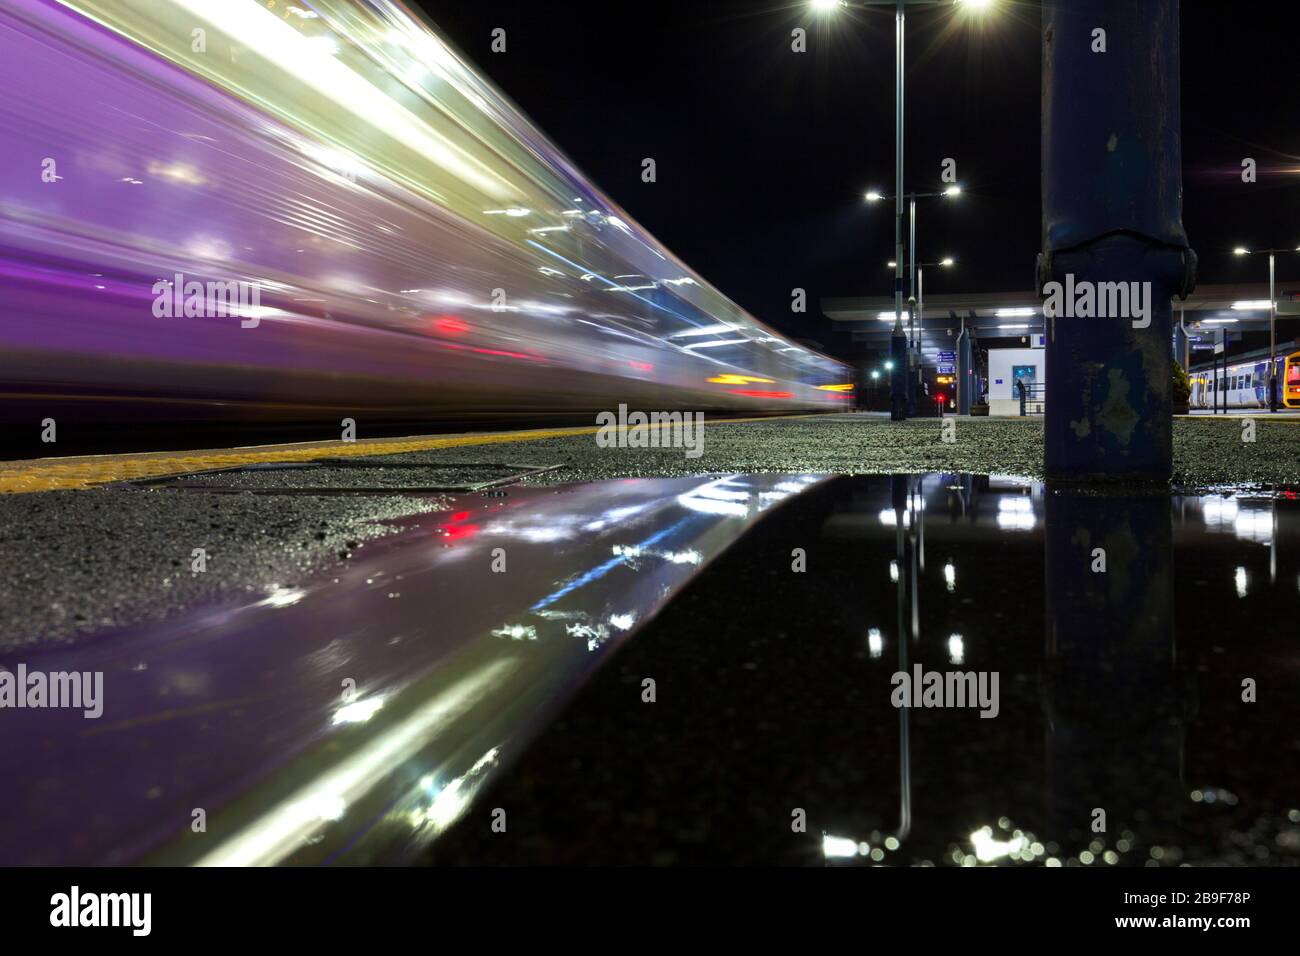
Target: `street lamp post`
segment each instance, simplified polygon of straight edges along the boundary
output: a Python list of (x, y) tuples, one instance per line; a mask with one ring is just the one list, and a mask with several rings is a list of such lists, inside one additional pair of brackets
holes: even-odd
[[(911, 192), (906, 194), (909, 207), (908, 271), (909, 275), (908, 310), (908, 327), (905, 333), (901, 325), (901, 312), (899, 308), (899, 293), (896, 297), (896, 323), (891, 339), (891, 356), (895, 351), (895, 343), (901, 336), (906, 352), (905, 380), (906, 398), (906, 416), (914, 415), (919, 363), (916, 323), (919, 301), (918, 264), (915, 257), (916, 241), (917, 199), (936, 198), (952, 198), (960, 195), (962, 191), (959, 185), (954, 184), (939, 192)], [(902, 262), (896, 245), (896, 258), (890, 261), (890, 267), (895, 269), (895, 289), (900, 291)], [(898, 208), (897, 196), (885, 196), (873, 190), (865, 194), (866, 201), (873, 202), (894, 198)], [(946, 259), (939, 263), (924, 263), (920, 265), (951, 265), (951, 260)]]
[[(909, 347), (909, 367), (908, 371), (909, 393), (908, 414), (912, 414), (914, 407), (915, 387), (919, 378), (920, 352), (919, 335), (924, 331), (923, 320), (923, 268), (928, 267), (952, 267), (956, 261), (950, 256), (937, 261), (919, 263), (915, 261), (915, 245), (914, 240), (911, 247), (909, 268), (912, 275), (912, 294), (908, 297), (911, 308), (909, 319), (908, 337)], [(912, 198), (913, 220), (913, 228), (912, 233), (914, 238), (914, 221), (915, 197), (940, 194), (910, 194)], [(896, 268), (897, 260), (888, 261), (889, 268)]]
[(896, 365), (891, 378), (891, 420), (904, 420), (906, 416), (907, 375), (906, 344), (902, 328), (902, 228), (904, 177), (903, 165), (904, 157), (904, 29), (906, 0), (897, 0), (895, 18), (896, 64), (896, 130), (895, 156), (896, 168), (895, 207), (895, 324), (891, 337), (890, 353)]
[(908, 252), (909, 263), (908, 328), (909, 345), (908, 350), (907, 386), (907, 414), (910, 418), (916, 414), (916, 385), (918, 361), (916, 353), (916, 320), (918, 299), (916, 286), (917, 278), (915, 255), (916, 233), (916, 197), (912, 194), (909, 199), (909, 229)]
[(1270, 344), (1269, 350), (1270, 358), (1269, 364), (1268, 405), (1270, 413), (1275, 413), (1277, 409), (1276, 342), (1275, 328), (1276, 314), (1275, 275), (1275, 255), (1279, 253), (1300, 252), (1300, 246), (1295, 249), (1270, 248), (1255, 250), (1249, 250), (1242, 247), (1238, 247), (1233, 250), (1234, 255), (1241, 256), (1267, 254), (1269, 263), (1269, 322)]
[(828, 11), (838, 7), (862, 8), (891, 5), (895, 8), (895, 39), (896, 53), (895, 76), (895, 161), (896, 165), (895, 188), (895, 325), (891, 334), (890, 353), (895, 363), (891, 380), (891, 420), (902, 420), (906, 418), (907, 377), (910, 373), (907, 358), (907, 338), (902, 326), (903, 292), (903, 237), (902, 233), (904, 185), (904, 42), (905, 8), (909, 3), (935, 6), (943, 0), (820, 0), (813, 0), (813, 8)]
[[(946, 0), (811, 0), (813, 10), (828, 11), (838, 8), (863, 8), (893, 6), (895, 10), (896, 82), (895, 111), (895, 161), (896, 165), (895, 186), (895, 324), (891, 334), (890, 353), (894, 363), (891, 379), (891, 420), (906, 419), (907, 380), (911, 370), (907, 355), (907, 338), (902, 326), (903, 249), (904, 143), (904, 42), (905, 8), (908, 4), (935, 6), (942, 4)], [(992, 0), (949, 0), (953, 4), (976, 10), (985, 9), (992, 5)]]

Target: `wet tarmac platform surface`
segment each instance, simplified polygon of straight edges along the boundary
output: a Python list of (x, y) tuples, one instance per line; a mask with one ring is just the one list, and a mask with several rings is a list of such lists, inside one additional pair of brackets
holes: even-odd
[[(672, 450), (596, 449), (589, 433), (484, 449), (467, 446), (376, 457), (363, 466), (268, 468), (179, 477), (168, 483), (0, 496), (10, 606), (0, 650), (4, 670), (103, 673), (102, 717), (48, 708), (7, 710), (0, 736), (14, 764), (33, 769), (0, 795), (1, 863), (824, 863), (1086, 865), (1283, 864), (1300, 862), (1300, 676), (1293, 642), (1300, 599), (1300, 527), (1293, 424), (1261, 424), (1259, 447), (1236, 456), (1224, 421), (1180, 437), (1187, 482), (1206, 494), (1084, 495), (1048, 490), (1030, 474), (973, 474), (923, 467), (931, 455), (1033, 455), (1036, 422), (959, 423), (968, 451), (904, 445), (876, 419), (840, 417), (715, 426), (699, 461)], [(854, 467), (873, 472), (900, 459), (911, 474), (840, 476), (849, 433), (862, 443)], [(896, 706), (895, 674), (913, 675), (915, 706)], [(502, 466), (558, 469), (502, 486)], [(192, 548), (204, 547), (209, 571), (192, 571)], [(938, 422), (908, 422), (915, 440)]]
[[(938, 418), (892, 423), (875, 416), (849, 414), (707, 424), (703, 454), (694, 460), (673, 448), (601, 448), (592, 429), (497, 435), (445, 436), (393, 445), (439, 444), (430, 450), (356, 456), (373, 467), (257, 468), (193, 478), (213, 490), (296, 491), (292, 494), (218, 494), (125, 483), (126, 476), (227, 467), (232, 458), (275, 463), (275, 452), (182, 453), (170, 472), (161, 463), (127, 455), (115, 467), (113, 457), (0, 466), (0, 487), (10, 466), (14, 485), (41, 487), (47, 472), (113, 482), (77, 491), (57, 490), (26, 494), (0, 494), (0, 580), (6, 581), (6, 613), (0, 621), (0, 651), (72, 642), (115, 629), (162, 620), (219, 599), (262, 596), (309, 575), (342, 567), (376, 538), (392, 533), (386, 519), (436, 510), (439, 502), (403, 493), (402, 488), (451, 486), (497, 478), (503, 465), (559, 468), (526, 480), (540, 485), (632, 477), (684, 477), (706, 473), (885, 474), (936, 471), (1042, 476), (1042, 423), (1040, 419), (957, 419), (953, 443), (944, 443)], [(1176, 419), (1175, 464), (1179, 487), (1203, 492), (1300, 484), (1300, 417), (1260, 415), (1255, 442), (1243, 442), (1241, 420)], [(353, 445), (299, 446), (285, 464), (373, 450), (363, 441)], [(195, 548), (202, 548), (208, 559), (203, 574), (190, 571)]]

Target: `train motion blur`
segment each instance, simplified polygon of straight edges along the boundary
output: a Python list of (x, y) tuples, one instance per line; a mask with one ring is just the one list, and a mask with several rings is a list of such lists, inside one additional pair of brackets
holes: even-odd
[(589, 182), (530, 121), (419, 18), (390, 0), (319, 0), (303, 7), (248, 0), (8, 0), (0, 12), (4, 192), (0, 199), (0, 379), (6, 418), (71, 409), (102, 418), (283, 420), (368, 415), (402, 419), (457, 413), (578, 412), (618, 407), (736, 411), (836, 410), (852, 403), (849, 368), (766, 327), (681, 262)]

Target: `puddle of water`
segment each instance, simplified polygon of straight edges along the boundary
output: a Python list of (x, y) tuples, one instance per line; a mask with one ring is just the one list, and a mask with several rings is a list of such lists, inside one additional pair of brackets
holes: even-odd
[[(590, 685), (489, 794), (483, 805), (511, 808), (510, 840), (490, 832), (486, 817), (468, 817), (433, 846), (433, 861), (451, 863), (857, 863), (895, 865), (1139, 865), (1300, 863), (1300, 627), (1300, 505), (1294, 492), (1189, 498), (1059, 493), (1016, 478), (931, 475), (896, 478), (840, 478), (813, 489), (772, 515), (705, 572)], [(971, 674), (972, 706), (956, 706), (956, 673)], [(917, 677), (922, 697), (903, 708), (900, 674)], [(640, 680), (655, 678), (658, 702), (640, 703)], [(923, 696), (931, 673), (943, 675), (944, 695)], [(806, 553), (806, 572), (791, 570), (795, 548)]]
[[(1296, 610), (1300, 605), (1300, 504), (1292, 493), (1181, 498), (1057, 494), (1021, 479), (939, 475), (860, 478), (767, 475), (606, 481), (455, 496), (447, 511), (398, 520), (399, 533), (366, 546), (341, 573), (151, 627), (24, 658), (28, 671), (103, 671), (104, 717), (87, 721), (75, 710), (6, 710), (0, 735), (10, 765), (23, 768), (0, 793), (0, 863), (360, 863), (424, 858), (448, 862), (840, 863), (1085, 865), (1297, 862), (1299, 855)], [(975, 707), (895, 707), (896, 674), (917, 674), (923, 692), (927, 674), (970, 673), (989, 696)], [(483, 813), (509, 806), (511, 840), (496, 839)], [(206, 832), (192, 831), (194, 808), (206, 810)], [(646, 677), (655, 680), (656, 702), (643, 701)]]
[[(321, 578), (140, 629), (96, 637), (73, 649), (38, 651), (0, 663), (15, 673), (103, 672), (103, 716), (86, 720), (81, 709), (6, 709), (0, 716), (0, 744), (14, 773), (0, 790), (0, 864), (365, 862), (406, 858), (449, 824), (502, 763), (513, 757), (608, 653), (663, 607), (695, 574), (771, 508), (823, 479), (768, 474), (757, 478), (635, 479), (569, 486), (523, 487), (453, 497), (447, 511), (397, 520), (398, 533), (367, 545), (334, 577)], [(206, 831), (194, 832), (194, 809), (206, 814)]]

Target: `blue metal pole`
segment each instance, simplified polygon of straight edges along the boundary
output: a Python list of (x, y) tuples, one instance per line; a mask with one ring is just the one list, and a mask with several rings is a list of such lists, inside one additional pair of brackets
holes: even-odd
[[(1171, 296), (1188, 294), (1194, 285), (1195, 259), (1182, 224), (1178, 0), (1045, 0), (1043, 11), (1042, 144), (1043, 251), (1039, 263), (1039, 285), (1045, 296), (1054, 282), (1062, 309), (1047, 316), (1045, 458), (1048, 477), (1065, 481), (1167, 482), (1172, 474), (1171, 363)], [(1097, 316), (1097, 296), (1115, 288), (1101, 283), (1119, 283), (1145, 297), (1146, 315)], [(1088, 288), (1094, 292), (1093, 317), (1079, 317), (1079, 297)], [(1105, 53), (1097, 50), (1098, 30), (1104, 30)]]

